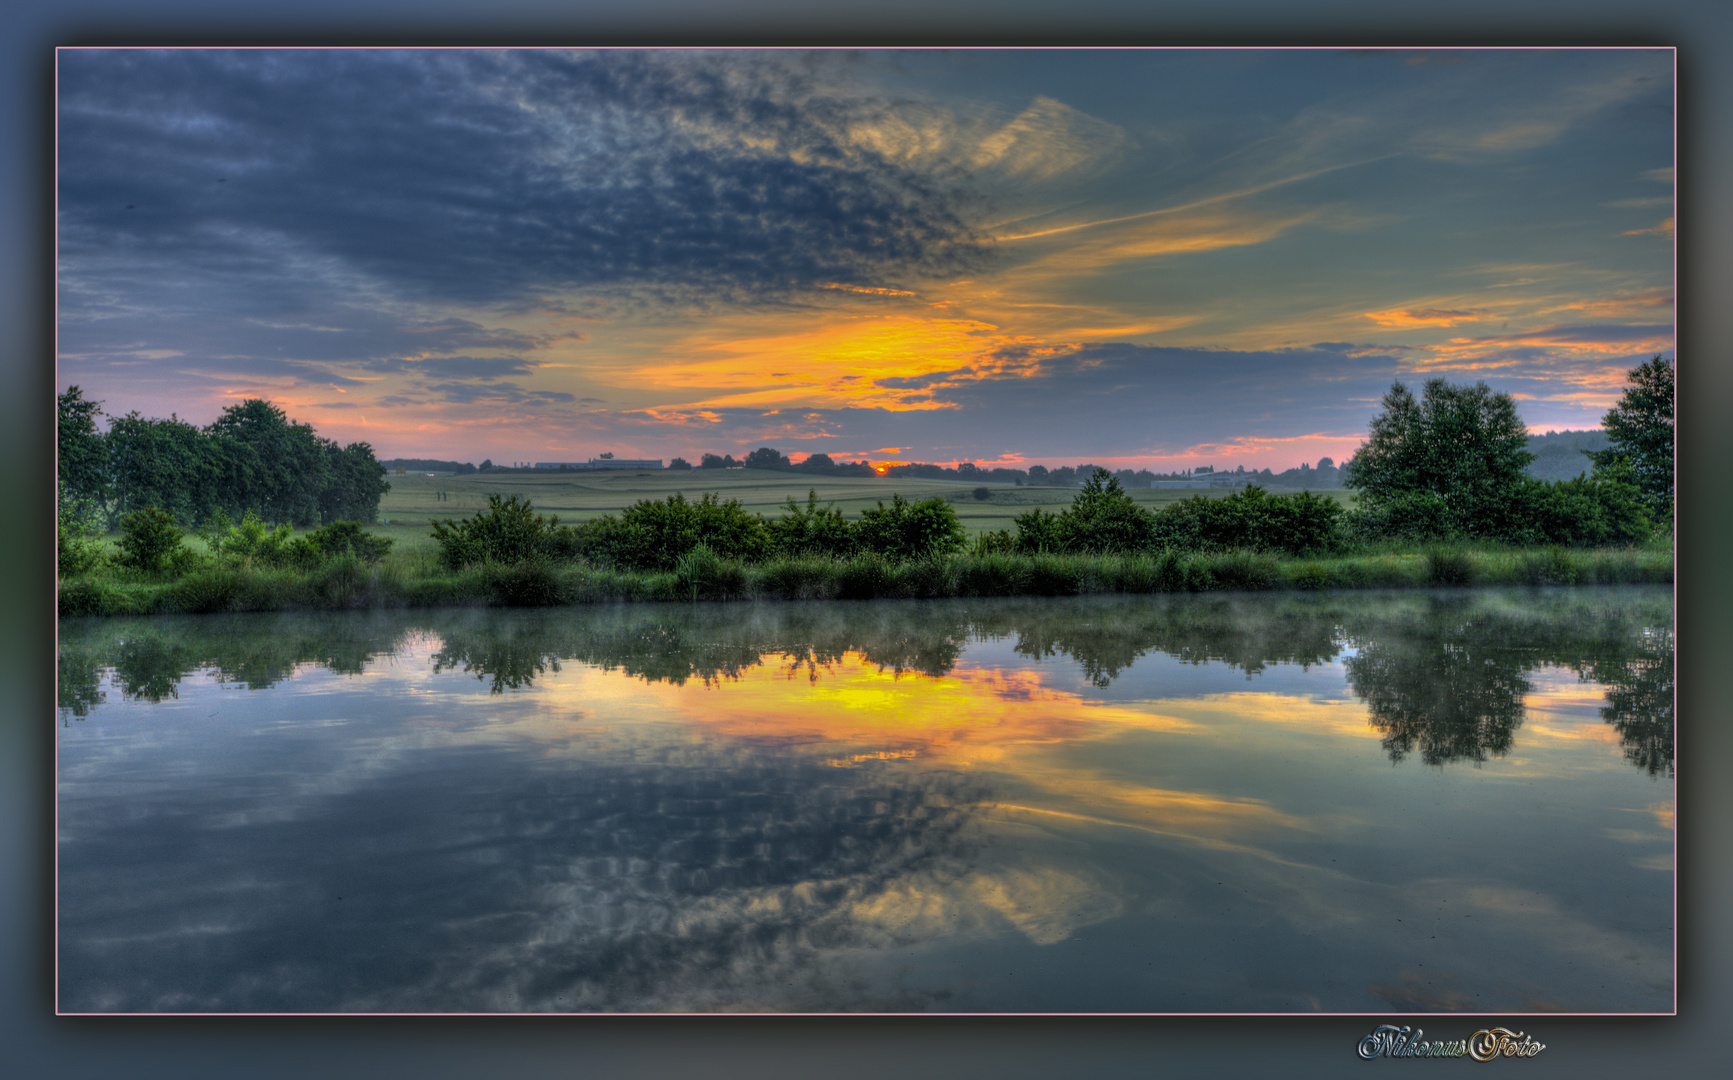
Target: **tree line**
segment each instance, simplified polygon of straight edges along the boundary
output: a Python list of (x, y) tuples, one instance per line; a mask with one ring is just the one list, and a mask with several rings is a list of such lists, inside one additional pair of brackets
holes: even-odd
[(1549, 543), (1585, 545), (1635, 542), (1672, 525), (1674, 497), (1674, 361), (1657, 356), (1628, 373), (1626, 391), (1602, 421), (1608, 442), (1604, 449), (1582, 451), (1591, 468), (1566, 481), (1541, 481), (1527, 475), (1529, 437), (1510, 395), (1492, 392), (1485, 384), (1453, 385), (1440, 377), (1425, 382), (1420, 398), (1398, 381), (1384, 397), (1382, 412), (1373, 420), (1368, 438), (1344, 468), (1344, 485), (1361, 492), (1355, 524), (1363, 535), (1382, 538), (1495, 540), (1521, 544)]
[(172, 415), (169, 419), (145, 418), (135, 411), (108, 418), (108, 430), (98, 430), (101, 403), (87, 400), (75, 385), (58, 397), (58, 479), (62, 518), (71, 514), (87, 526), (112, 528), (134, 513), (154, 508), (182, 527), (205, 527), (221, 518), (239, 521), (250, 513), (263, 522), (304, 527), (346, 521), (372, 523), (388, 484), (368, 442), (343, 445), (318, 435), (312, 426), (289, 420), (283, 410), (263, 399), (249, 399), (225, 409), (215, 422), (202, 428)]

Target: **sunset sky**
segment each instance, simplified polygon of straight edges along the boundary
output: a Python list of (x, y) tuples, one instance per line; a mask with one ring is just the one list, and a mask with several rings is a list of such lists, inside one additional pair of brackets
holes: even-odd
[(1306, 50), (669, 51), (61, 50), (58, 62), (58, 387), (76, 384), (108, 410), (209, 422), (237, 400), (264, 396), (337, 441), (368, 440), (378, 454), (498, 462), (743, 453), (761, 445), (852, 460), (1280, 469), (1353, 453), (1390, 382), (1443, 376), (1512, 393), (1530, 430), (1595, 427), (1638, 362), (1674, 351), (1674, 58), (1670, 49)]

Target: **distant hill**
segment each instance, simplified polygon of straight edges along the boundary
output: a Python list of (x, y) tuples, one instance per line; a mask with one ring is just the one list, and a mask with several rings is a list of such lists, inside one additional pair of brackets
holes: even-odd
[(1527, 448), (1536, 457), (1527, 470), (1529, 475), (1542, 480), (1568, 480), (1592, 469), (1592, 463), (1582, 452), (1603, 449), (1610, 445), (1605, 431), (1601, 429), (1550, 431), (1543, 435), (1529, 435)]

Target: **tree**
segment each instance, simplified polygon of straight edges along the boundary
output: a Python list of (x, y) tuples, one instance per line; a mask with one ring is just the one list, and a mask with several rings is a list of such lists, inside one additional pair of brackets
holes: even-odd
[(282, 409), (263, 399), (250, 399), (230, 407), (206, 430), (217, 443), (224, 470), (220, 491), (220, 504), (234, 517), (251, 508), (268, 522), (303, 526), (317, 523), (321, 515), (320, 496), (329, 477), (328, 440), (319, 439), (311, 426), (289, 421)]
[(326, 482), (319, 494), (319, 515), (321, 523), (327, 525), (340, 521), (371, 523), (375, 520), (380, 499), (391, 487), (385, 479), (385, 468), (377, 462), (370, 444), (360, 441), (339, 449), (335, 442), (320, 440), (324, 445), (327, 468)]
[(1674, 503), (1674, 412), (1675, 380), (1674, 361), (1657, 356), (1628, 373), (1628, 384), (1619, 404), (1603, 416), (1603, 422), (1610, 444), (1606, 450), (1586, 452), (1598, 473), (1620, 461), (1627, 462), (1651, 516), (1658, 522), (1671, 522)]
[(1374, 534), (1425, 537), (1499, 537), (1509, 532), (1512, 495), (1522, 487), (1525, 467), (1533, 456), (1526, 450), (1527, 433), (1509, 394), (1492, 392), (1484, 383), (1457, 387), (1437, 377), (1426, 382), (1419, 402), (1400, 381), (1383, 398), (1384, 411), (1372, 421), (1369, 437), (1344, 467), (1344, 486), (1361, 490), (1362, 523)]
[(177, 521), (190, 526), (204, 522), (220, 506), (221, 482), (224, 469), (217, 446), (198, 428), (173, 416), (168, 419), (145, 419), (135, 411), (121, 417), (111, 417), (110, 429), (104, 441), (107, 449), (109, 493), (113, 501), (110, 522), (148, 507), (161, 509)]
[(58, 453), (57, 466), (59, 483), (64, 493), (74, 499), (101, 505), (107, 498), (107, 453), (103, 438), (95, 426), (100, 403), (83, 399), (80, 388), (74, 384), (58, 397), (57, 447)]
[(768, 447), (760, 447), (747, 455), (743, 463), (746, 468), (777, 470), (788, 470), (793, 467), (790, 461), (783, 453)]

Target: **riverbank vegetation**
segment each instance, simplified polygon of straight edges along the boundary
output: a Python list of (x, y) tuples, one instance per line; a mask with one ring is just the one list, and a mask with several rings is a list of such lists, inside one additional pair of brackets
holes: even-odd
[(1361, 498), (1355, 509), (1309, 491), (1277, 496), (1253, 485), (1215, 498), (1197, 496), (1152, 507), (1136, 500), (1106, 470), (1096, 469), (1067, 506), (1053, 513), (1036, 506), (1004, 527), (967, 534), (950, 499), (891, 497), (850, 517), (812, 491), (771, 517), (711, 492), (690, 500), (681, 491), (568, 525), (519, 496), (491, 494), (486, 510), (432, 523), (427, 543), (402, 548), (354, 520), (331, 521), (302, 534), (249, 508), (235, 524), (221, 508), (202, 515), (203, 531), (189, 537), (169, 510), (145, 505), (121, 517), (119, 540), (109, 541), (77, 500), (62, 504), (60, 612), (69, 615), (488, 605), (536, 606), (630, 600), (870, 599), (1428, 586), (1671, 583), (1671, 364), (1657, 359), (1632, 373), (1633, 388), (1609, 417), (1611, 447), (1594, 455), (1594, 471), (1563, 482), (1526, 477), (1525, 432), (1509, 396), (1431, 379), (1418, 399), (1399, 383), (1392, 387), (1368, 440), (1343, 471)]

